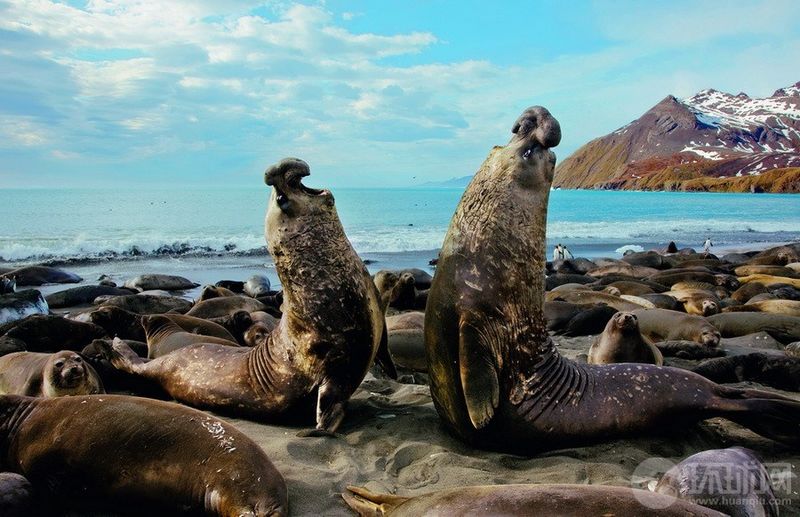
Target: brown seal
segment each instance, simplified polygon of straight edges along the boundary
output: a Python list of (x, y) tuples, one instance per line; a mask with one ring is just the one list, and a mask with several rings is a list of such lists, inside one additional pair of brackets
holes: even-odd
[(559, 142), (558, 124), (544, 108), (536, 107), (525, 111), (515, 124), (509, 145), (495, 148), (468, 186), (456, 210), (441, 251), (426, 310), (425, 335), (432, 400), (440, 416), (450, 431), (474, 445), (524, 453), (654, 432), (668, 425), (686, 425), (710, 417), (726, 417), (778, 441), (800, 445), (800, 402), (769, 393), (720, 386), (686, 370), (648, 365), (582, 365), (563, 358), (548, 334), (543, 316), (546, 211), (556, 158), (548, 149)]
[(673, 297), (678, 301), (683, 304), (684, 310), (689, 314), (703, 316), (709, 316), (720, 312), (720, 300), (715, 293), (706, 290), (685, 288), (681, 290), (673, 290), (663, 293)]
[(55, 353), (16, 352), (0, 357), (0, 394), (24, 395), (38, 397), (55, 397), (71, 395), (83, 395), (104, 393), (103, 384), (95, 370), (78, 354), (72, 351), (62, 351)]
[(743, 284), (752, 282), (756, 282), (764, 285), (768, 287), (773, 285), (780, 284), (789, 285), (796, 288), (800, 288), (800, 278), (793, 278), (761, 274), (752, 274), (747, 276), (741, 277), (738, 280)]
[(739, 446), (725, 449), (706, 450), (690, 456), (667, 471), (654, 488), (654, 492), (697, 503), (732, 516), (749, 517), (777, 517), (779, 513), (779, 506), (766, 468), (753, 451)]
[(200, 285), (181, 276), (158, 274), (142, 274), (125, 282), (124, 287), (140, 291), (162, 290), (164, 291), (187, 290), (192, 289)]
[(212, 343), (224, 346), (239, 347), (238, 343), (232, 339), (226, 339), (188, 332), (166, 315), (151, 315), (142, 318), (142, 325), (145, 330), (148, 348), (148, 358), (154, 359), (194, 344), (203, 343)]
[(261, 448), (234, 426), (210, 415), (178, 404), (120, 395), (91, 395), (46, 399), (6, 395), (0, 397), (0, 461), (28, 479), (41, 500), (49, 503), (54, 511), (47, 515), (60, 514), (64, 508), (106, 511), (122, 508), (136, 508), (137, 512), (164, 515), (186, 511), (228, 517), (282, 516), (287, 514), (287, 490), (284, 480)]
[[(89, 314), (91, 321), (105, 330), (111, 336), (139, 341), (148, 341), (141, 321), (147, 317), (116, 307), (110, 306), (96, 309)], [(180, 314), (168, 313), (162, 314), (186, 331), (195, 334), (214, 337), (236, 342), (236, 338), (223, 326), (210, 320)]]
[(415, 371), (426, 372), (427, 368), (424, 339), (424, 312), (416, 311), (411, 311), (387, 317), (386, 322), (388, 337), (388, 347), (394, 362), (399, 366)]
[(634, 312), (638, 319), (640, 332), (654, 342), (673, 340), (690, 340), (708, 346), (718, 346), (721, 336), (717, 328), (704, 317), (665, 309), (643, 309)]
[(190, 301), (180, 297), (142, 294), (135, 294), (124, 296), (115, 296), (104, 300), (97, 305), (104, 307), (111, 306), (118, 307), (139, 314), (159, 314), (170, 312), (186, 313), (193, 305)]
[(636, 316), (628, 312), (621, 312), (616, 314), (610, 319), (601, 335), (592, 343), (588, 355), (588, 364), (641, 363), (663, 365), (663, 356), (657, 347), (640, 333)]
[[(115, 367), (158, 383), (175, 399), (194, 406), (271, 421), (295, 413), (305, 414), (316, 400), (317, 434), (334, 432), (343, 419), (347, 402), (366, 374), (383, 343), (384, 355), (377, 358), (393, 369), (385, 345), (385, 322), (377, 290), (364, 265), (348, 241), (335, 209), (333, 196), (329, 191), (307, 188), (300, 181), (309, 174), (309, 166), (299, 159), (286, 159), (266, 170), (265, 181), (274, 187), (269, 202), (265, 225), (267, 241), (283, 291), (283, 318), (266, 341), (252, 348), (239, 348), (208, 344), (192, 345), (145, 363), (116, 342), (106, 353)], [(216, 298), (197, 305), (230, 300), (234, 298)]]
[(55, 315), (36, 314), (0, 327), (0, 334), (24, 342), (28, 351), (37, 352), (56, 352), (62, 350), (68, 350), (79, 351), (95, 339), (106, 337), (106, 330), (94, 324), (75, 321)]
[(781, 343), (786, 344), (800, 340), (800, 317), (760, 312), (749, 312), (745, 313), (721, 313), (709, 317), (708, 321), (717, 328), (723, 337), (736, 337), (763, 331), (769, 334)]
[(232, 296), (236, 296), (236, 293), (226, 288), (220, 286), (212, 285), (207, 285), (203, 287), (200, 295), (197, 300), (198, 303), (209, 299)]
[(257, 300), (246, 296), (238, 295), (229, 297), (219, 297), (205, 300), (198, 303), (187, 312), (186, 315), (207, 319), (228, 316), (238, 311), (243, 310), (249, 312), (266, 310), (266, 306)]
[(721, 517), (725, 514), (692, 503), (668, 496), (633, 488), (598, 485), (541, 484), (512, 484), (508, 485), (458, 487), (412, 497), (372, 493), (364, 488), (349, 486), (342, 496), (347, 504), (362, 517), (375, 516), (408, 517), (443, 515), (501, 515), (505, 516), (544, 515), (563, 517), (605, 516), (624, 517), (639, 517), (645, 515), (665, 517)]

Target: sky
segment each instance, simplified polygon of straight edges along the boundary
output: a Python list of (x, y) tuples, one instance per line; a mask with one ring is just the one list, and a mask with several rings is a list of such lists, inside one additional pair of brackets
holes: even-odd
[(767, 0), (732, 3), (713, 1), (556, 1), (332, 0), (313, 2), (226, 0), (0, 0), (0, 188), (41, 187), (237, 187), (263, 184), (263, 170), (284, 157), (295, 156), (310, 162), (312, 173), (306, 184), (325, 187), (401, 187), (473, 174), (493, 146), (507, 143), (514, 120), (529, 105), (545, 105), (561, 123), (563, 139), (555, 151), (560, 160), (587, 142), (629, 123), (670, 93), (683, 98), (707, 87), (761, 98), (800, 79), (800, 1)]

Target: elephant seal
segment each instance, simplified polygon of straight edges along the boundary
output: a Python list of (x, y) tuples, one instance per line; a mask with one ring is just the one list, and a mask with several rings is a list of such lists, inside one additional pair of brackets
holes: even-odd
[(227, 316), (242, 310), (249, 312), (266, 310), (266, 306), (254, 298), (238, 295), (233, 297), (221, 297), (209, 299), (198, 303), (185, 314), (205, 319), (216, 318)]
[(685, 289), (681, 290), (674, 290), (663, 293), (673, 297), (682, 304), (686, 313), (701, 316), (709, 316), (720, 312), (720, 300), (713, 292), (697, 289)]
[(410, 274), (403, 274), (395, 271), (385, 270), (380, 270), (373, 276), (373, 280), (379, 292), (382, 306), (385, 312), (390, 306), (402, 310), (405, 306), (412, 305), (415, 297), (414, 277)]
[(139, 314), (158, 314), (170, 312), (186, 313), (193, 306), (190, 301), (183, 298), (171, 296), (167, 296), (145, 295), (139, 294), (137, 295), (115, 296), (102, 301), (99, 305), (103, 307), (112, 306), (118, 307)]
[(708, 346), (718, 346), (721, 336), (717, 328), (704, 317), (663, 309), (644, 309), (633, 312), (637, 316), (641, 333), (654, 342), (673, 340), (689, 340)]
[(0, 472), (0, 515), (7, 517), (28, 517), (32, 515), (37, 515), (40, 513), (35, 510), (36, 506), (33, 488), (28, 480), (23, 476), (9, 472)]
[(618, 296), (607, 293), (579, 289), (581, 290), (557, 291), (551, 291), (546, 294), (546, 301), (552, 301), (561, 300), (578, 304), (594, 304), (601, 303), (612, 307), (619, 311), (631, 311), (641, 309), (641, 305), (626, 300)]
[(50, 308), (60, 308), (73, 307), (78, 305), (91, 304), (98, 296), (121, 296), (134, 294), (128, 289), (98, 285), (90, 285), (76, 287), (56, 292), (46, 296), (45, 298)]
[(212, 343), (224, 346), (238, 347), (239, 343), (232, 339), (225, 339), (188, 332), (166, 315), (143, 316), (141, 323), (145, 331), (148, 348), (148, 358), (152, 359), (160, 357), (180, 349), (199, 343)]
[(770, 354), (759, 352), (712, 359), (705, 361), (696, 367), (692, 371), (717, 383), (734, 383), (746, 381), (755, 382), (775, 388), (787, 391), (800, 391), (800, 359), (786, 355)]
[(160, 290), (167, 291), (175, 291), (192, 289), (200, 285), (181, 276), (158, 274), (144, 274), (128, 280), (124, 283), (124, 287), (140, 291)]
[[(122, 508), (136, 508), (137, 512), (164, 515), (187, 511), (227, 517), (252, 516), (283, 516), (288, 514), (287, 490), (284, 480), (261, 448), (234, 426), (208, 414), (173, 403), (119, 395), (90, 395), (46, 399), (6, 395), (0, 397), (0, 418), (5, 424), (0, 435), (0, 461), (28, 479), (41, 500), (46, 501), (58, 512), (88, 504), (90, 510), (107, 511)], [(91, 497), (76, 497), (76, 494), (91, 494)]]
[(229, 290), (237, 294), (244, 294), (244, 282), (240, 281), (226, 280), (222, 280), (215, 283), (215, 286), (224, 288)]
[(473, 445), (523, 454), (655, 431), (669, 425), (686, 425), (709, 417), (729, 418), (775, 440), (800, 445), (800, 403), (771, 393), (720, 386), (686, 370), (648, 365), (579, 365), (561, 356), (547, 332), (543, 315), (546, 213), (556, 156), (549, 149), (560, 141), (559, 125), (543, 107), (526, 109), (515, 125), (509, 145), (494, 148), (463, 194), (450, 225), (441, 250), (426, 309), (425, 336), (431, 392), (435, 407), (448, 430)]
[[(249, 328), (255, 323), (259, 321), (269, 325), (275, 318), (269, 314), (261, 311), (255, 311), (251, 313), (243, 310), (239, 310), (231, 314), (219, 317), (203, 319), (210, 322), (215, 323), (221, 326), (226, 330), (241, 344), (245, 344), (244, 335)], [(268, 320), (260, 315), (265, 315), (271, 319)]]
[(420, 372), (427, 372), (424, 338), (424, 323), (425, 317), (424, 312), (413, 311), (386, 317), (386, 325), (388, 336), (388, 348), (395, 364), (407, 369)]
[(780, 299), (766, 299), (754, 301), (750, 300), (747, 304), (727, 308), (724, 312), (761, 312), (785, 315), (796, 317), (800, 317), (800, 301)]
[(25, 266), (0, 275), (0, 277), (10, 278), (15, 280), (17, 286), (38, 286), (46, 284), (78, 283), (83, 280), (80, 276), (55, 268), (43, 266)]
[(800, 261), (800, 250), (795, 246), (790, 245), (771, 248), (758, 253), (747, 261), (747, 265), (770, 265), (783, 266), (791, 263)]
[(684, 310), (683, 304), (681, 303), (673, 297), (662, 293), (654, 293), (652, 294), (646, 294), (640, 295), (641, 298), (651, 303), (655, 308), (666, 309), (680, 312)]
[(655, 345), (664, 357), (676, 357), (684, 359), (702, 359), (725, 356), (727, 351), (720, 347), (714, 346), (703, 345), (694, 341), (684, 340), (669, 340), (656, 343)]
[(244, 293), (248, 296), (255, 298), (269, 294), (271, 290), (271, 285), (269, 280), (266, 276), (260, 275), (253, 275), (244, 283), (243, 288)]
[(603, 485), (537, 484), (511, 484), (488, 486), (471, 486), (445, 489), (431, 493), (410, 497), (374, 493), (360, 487), (348, 486), (342, 497), (348, 505), (362, 517), (375, 516), (408, 517), (448, 515), (458, 516), (475, 515), (519, 516), (526, 515), (549, 515), (561, 517), (605, 516), (624, 517), (638, 517), (644, 515), (667, 517), (721, 517), (725, 515), (691, 502), (644, 490)]
[(0, 394), (24, 395), (38, 397), (56, 397), (72, 395), (84, 395), (105, 393), (102, 382), (96, 371), (78, 354), (72, 351), (62, 351), (55, 353), (17, 352), (0, 357)]
[(601, 335), (592, 343), (588, 355), (588, 364), (641, 363), (663, 365), (663, 357), (658, 348), (640, 334), (636, 316), (628, 312), (618, 312), (610, 319)]
[(199, 304), (199, 302), (215, 298), (232, 296), (236, 296), (236, 293), (226, 288), (214, 285), (207, 285), (203, 287), (200, 295), (196, 300)]
[(739, 277), (739, 281), (744, 284), (746, 283), (755, 282), (762, 284), (769, 288), (771, 286), (778, 284), (791, 286), (795, 288), (800, 288), (800, 278), (792, 278), (760, 274), (753, 274), (743, 277)]
[[(300, 181), (311, 172), (303, 160), (288, 158), (269, 168), (265, 174), (265, 182), (273, 187), (265, 220), (266, 240), (283, 290), (283, 318), (266, 341), (252, 348), (240, 348), (198, 343), (145, 363), (116, 342), (104, 352), (115, 367), (158, 383), (176, 400), (198, 407), (270, 421), (299, 412), (303, 415), (316, 402), (316, 434), (329, 434), (336, 430), (344, 417), (347, 401), (359, 385), (375, 359), (396, 377), (386, 345), (384, 316), (377, 290), (363, 263), (347, 240), (330, 191), (307, 188)], [(219, 298), (202, 302), (198, 306), (233, 298)]]
[(755, 274), (761, 274), (773, 276), (792, 278), (800, 278), (800, 274), (789, 267), (783, 266), (761, 265), (742, 265), (734, 269), (735, 274), (739, 277), (744, 277)]
[(24, 290), (22, 291), (0, 295), (0, 325), (16, 321), (32, 315), (49, 313), (49, 307), (45, 299), (38, 290)]
[(653, 289), (644, 283), (633, 281), (617, 281), (609, 284), (607, 287), (614, 287), (622, 294), (638, 296), (645, 294), (650, 294), (655, 293)]
[(770, 476), (762, 462), (751, 450), (739, 446), (725, 449), (706, 450), (690, 456), (667, 471), (655, 486), (654, 492), (700, 504), (705, 507), (722, 512), (733, 517), (777, 517), (779, 513), (779, 505), (770, 482)]
[(39, 352), (56, 352), (62, 350), (69, 350), (78, 351), (95, 339), (106, 337), (105, 329), (91, 323), (87, 323), (70, 320), (61, 316), (36, 314), (0, 327), (0, 335), (20, 340), (24, 342), (28, 351)]
[(718, 329), (723, 337), (735, 337), (765, 331), (781, 343), (786, 344), (800, 340), (800, 317), (759, 312), (749, 312), (747, 313), (723, 313), (711, 316), (707, 320)]
[(757, 282), (750, 282), (744, 284), (732, 293), (730, 297), (740, 303), (745, 303), (755, 296), (770, 292), (764, 284)]

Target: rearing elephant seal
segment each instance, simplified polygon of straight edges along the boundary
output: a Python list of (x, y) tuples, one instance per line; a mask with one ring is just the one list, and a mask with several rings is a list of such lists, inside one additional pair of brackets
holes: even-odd
[(425, 335), (432, 399), (440, 416), (451, 431), (473, 445), (525, 453), (655, 431), (669, 424), (683, 425), (721, 415), (776, 440), (800, 446), (800, 402), (764, 392), (723, 387), (684, 370), (648, 365), (579, 365), (562, 357), (547, 332), (543, 315), (546, 213), (556, 156), (548, 150), (560, 141), (559, 125), (544, 107), (527, 109), (515, 123), (509, 145), (494, 148), (466, 190), (456, 210), (441, 251), (426, 310)]
[[(265, 225), (267, 242), (283, 289), (283, 317), (265, 341), (252, 348), (240, 348), (209, 344), (194, 344), (145, 363), (117, 342), (104, 350), (115, 367), (157, 382), (175, 399), (194, 406), (270, 420), (297, 411), (304, 413), (311, 408), (309, 399), (316, 399), (317, 435), (335, 431), (343, 418), (347, 401), (363, 379), (382, 345), (383, 354), (377, 358), (392, 367), (385, 339), (385, 322), (377, 290), (364, 265), (346, 238), (329, 191), (307, 188), (300, 180), (309, 174), (309, 167), (304, 161), (289, 158), (266, 170), (265, 181), (274, 188), (268, 205)], [(229, 298), (217, 298), (202, 303), (208, 303)]]
[(183, 515), (186, 510), (199, 514), (232, 517), (278, 517), (288, 514), (287, 488), (284, 480), (261, 448), (234, 426), (218, 418), (178, 404), (120, 395), (90, 395), (48, 399), (0, 395), (0, 462), (29, 479), (39, 500), (53, 507), (44, 515), (60, 515), (66, 509), (86, 509), (104, 514), (121, 508), (134, 509), (141, 515)]

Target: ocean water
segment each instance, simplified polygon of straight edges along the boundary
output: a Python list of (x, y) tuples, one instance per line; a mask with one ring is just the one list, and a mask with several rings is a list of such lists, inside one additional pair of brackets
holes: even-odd
[[(0, 191), (0, 262), (21, 263), (62, 260), (77, 263), (94, 259), (204, 257), (265, 257), (263, 223), (269, 192), (267, 188), (217, 189), (68, 189), (10, 189)], [(551, 192), (547, 231), (549, 248), (562, 241), (578, 256), (619, 256), (626, 247), (649, 249), (675, 240), (678, 245), (699, 248), (709, 235), (717, 249), (741, 247), (800, 239), (800, 195), (594, 191), (559, 190)], [(432, 258), (440, 246), (462, 189), (334, 189), (337, 208), (349, 239), (362, 256), (420, 255)]]

